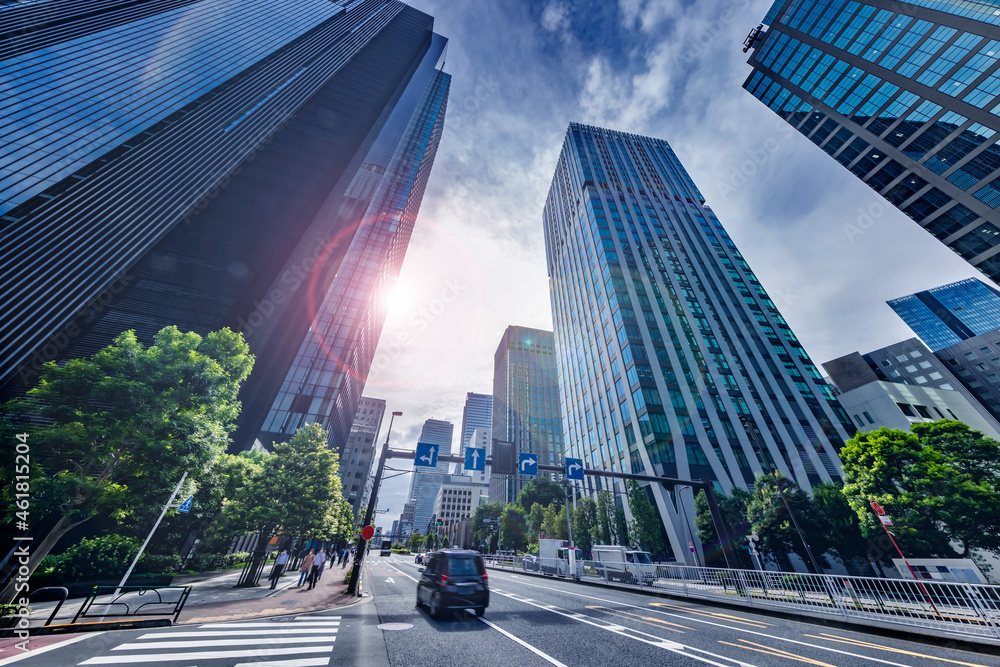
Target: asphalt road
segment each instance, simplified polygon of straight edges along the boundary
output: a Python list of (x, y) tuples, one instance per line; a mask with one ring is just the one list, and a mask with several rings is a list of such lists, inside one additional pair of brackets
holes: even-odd
[(127, 665), (165, 665), (169, 667), (250, 667), (319, 667), (327, 665), (384, 666), (482, 665), (491, 667), (540, 665), (597, 666), (605, 667), (661, 664), (675, 666), (801, 665), (830, 666), (866, 665), (1000, 667), (1000, 658), (973, 652), (729, 610), (545, 578), (489, 570), (491, 602), (482, 620), (463, 610), (436, 622), (414, 604), (418, 566), (409, 557), (370, 558), (365, 585), (373, 598), (363, 603), (322, 613), (263, 620), (189, 625), (160, 630), (99, 633), (15, 663), (22, 666)]

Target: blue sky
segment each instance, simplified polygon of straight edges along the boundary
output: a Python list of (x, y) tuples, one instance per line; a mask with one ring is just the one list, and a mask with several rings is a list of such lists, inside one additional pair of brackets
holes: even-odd
[[(616, 3), (416, 0), (410, 4), (436, 17), (436, 31), (449, 38), (447, 67), (454, 77), (443, 138), (365, 395), (387, 399), (389, 409), (405, 412), (394, 424), (393, 446), (412, 449), (425, 418), (453, 420), (457, 450), (465, 392), (492, 392), (493, 353), (507, 324), (552, 328), (540, 214), (568, 123), (575, 121), (667, 139), (817, 364), (856, 350), (864, 352), (913, 336), (884, 300), (978, 274), (973, 268), (887, 203), (741, 88), (749, 70), (741, 42), (769, 9), (770, 0), (620, 0)], [(385, 483), (378, 506), (389, 510), (386, 528), (401, 513), (410, 477), (406, 474)]]

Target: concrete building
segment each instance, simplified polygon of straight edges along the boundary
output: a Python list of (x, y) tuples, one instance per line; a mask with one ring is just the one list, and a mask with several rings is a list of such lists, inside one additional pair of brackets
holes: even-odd
[(361, 397), (352, 428), (347, 440), (339, 450), (340, 466), (340, 476), (343, 488), (343, 495), (351, 504), (356, 521), (363, 519), (371, 484), (370, 480), (377, 442), (385, 407), (385, 400)]
[[(440, 460), (436, 468), (428, 468), (414, 465), (409, 495), (414, 504), (413, 517), (413, 533), (426, 534), (434, 511), (434, 502), (441, 484), (449, 477), (449, 464)], [(429, 419), (424, 424), (417, 442), (438, 445), (438, 456), (450, 454), (454, 427), (452, 423), (443, 420)]]

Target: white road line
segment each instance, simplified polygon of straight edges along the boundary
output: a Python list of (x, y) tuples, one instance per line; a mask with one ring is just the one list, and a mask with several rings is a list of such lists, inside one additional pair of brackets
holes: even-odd
[(541, 657), (550, 663), (559, 667), (568, 667), (568, 666), (519, 638), (482, 617), (478, 617), (478, 620), (504, 635), (524, 647)]
[(239, 663), (233, 667), (324, 667), (329, 664), (330, 658), (306, 658), (300, 659), (269, 661), (246, 663)]
[(659, 609), (617, 601), (526, 582), (519, 577), (516, 582), (519, 585), (524, 585), (553, 591), (587, 599), (643, 610), (647, 612), (654, 612), (658, 614), (736, 631), (780, 641), (819, 649), (830, 652), (867, 660), (896, 667), (914, 667), (907, 664), (895, 662), (841, 650), (822, 645), (786, 638), (775, 635), (727, 625), (723, 623), (705, 620), (692, 615), (665, 612)]
[(209, 639), (193, 641), (188, 640), (174, 641), (150, 641), (138, 643), (127, 643), (117, 646), (112, 649), (116, 651), (158, 649), (180, 649), (234, 646), (273, 645), (304, 643), (317, 643), (335, 641), (336, 638), (315, 635), (306, 637), (270, 637), (222, 639)]
[[(249, 622), (237, 623), (212, 623), (199, 625), (198, 628), (231, 628), (235, 629), (256, 627), (257, 628), (276, 628), (279, 624), (272, 622), (257, 622), (259, 623)], [(294, 624), (297, 627), (335, 627), (339, 626), (339, 622), (325, 622), (301, 621)]]
[[(493, 589), (495, 593), (530, 605), (570, 619), (672, 652), (702, 662), (718, 667), (731, 667), (732, 663), (745, 667), (756, 667), (752, 664), (715, 653), (662, 638), (658, 636), (625, 627), (612, 623), (600, 622), (590, 617), (567, 611), (551, 605), (543, 605), (512, 593), (508, 593)], [(716, 662), (721, 659), (727, 662)], [(692, 653), (699, 653), (705, 655), (696, 655)], [(714, 660), (703, 656), (711, 656)]]
[(84, 634), (84, 635), (73, 638), (54, 644), (24, 652), (23, 653), (0, 660), (0, 666), (12, 664), (23, 659), (30, 658), (49, 651), (67, 646), (74, 643), (96, 636), (96, 634)]
[[(259, 630), (246, 630), (218, 629), (202, 631), (198, 630), (183, 632), (151, 633), (135, 638), (139, 640), (150, 639), (180, 638), (184, 637), (188, 638), (207, 637), (223, 635), (228, 636), (260, 636), (264, 633)], [(315, 634), (322, 630), (315, 628), (291, 628), (270, 630), (265, 633), (269, 636), (276, 635)], [(336, 633), (339, 629), (331, 628), (327, 632)]]
[(403, 572), (397, 568), (390, 566), (393, 570), (399, 574), (408, 578), (415, 582), (418, 582), (418, 580)]
[(304, 621), (340, 621), (342, 618), (342, 616), (301, 616), (297, 617), (293, 617), (293, 621), (297, 622)]
[(332, 652), (334, 646), (308, 647), (278, 648), (271, 649), (265, 648), (251, 650), (231, 651), (210, 651), (181, 653), (143, 654), (123, 656), (100, 656), (91, 658), (77, 664), (84, 665), (120, 664), (160, 662), (209, 660), (215, 659), (267, 657), (303, 653), (323, 653)]

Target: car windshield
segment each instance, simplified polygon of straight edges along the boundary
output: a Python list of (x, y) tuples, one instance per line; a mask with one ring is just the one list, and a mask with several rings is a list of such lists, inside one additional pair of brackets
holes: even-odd
[(470, 557), (460, 557), (448, 559), (447, 574), (455, 576), (468, 575), (480, 575), (483, 571), (483, 566), (476, 558)]
[(648, 553), (644, 552), (632, 552), (628, 554), (628, 561), (643, 564), (651, 564), (652, 562), (650, 557)]

